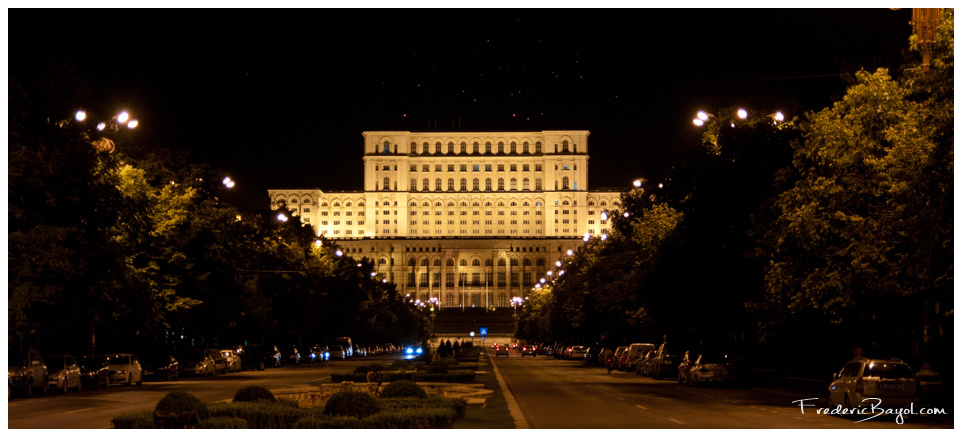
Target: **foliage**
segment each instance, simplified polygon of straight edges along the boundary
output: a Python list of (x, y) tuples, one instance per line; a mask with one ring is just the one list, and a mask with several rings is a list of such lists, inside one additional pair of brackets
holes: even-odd
[(249, 428), (256, 429), (287, 429), (293, 427), (296, 422), (302, 418), (311, 414), (310, 410), (298, 408), (297, 405), (284, 402), (275, 402), (264, 400), (250, 402), (215, 403), (210, 405), (210, 417), (236, 418), (245, 420)]
[(154, 415), (152, 410), (143, 410), (143, 411), (123, 413), (110, 419), (113, 429), (155, 429)]
[(155, 414), (178, 414), (191, 411), (196, 412), (198, 419), (205, 419), (210, 416), (206, 405), (194, 396), (186, 392), (178, 391), (167, 393), (156, 405), (154, 411)]
[(330, 416), (351, 416), (359, 418), (364, 418), (372, 415), (380, 411), (380, 406), (375, 398), (369, 394), (361, 392), (351, 391), (343, 391), (334, 394), (328, 400), (324, 408), (324, 413)]
[(276, 399), (271, 391), (261, 386), (247, 386), (238, 390), (233, 397), (233, 402), (253, 402), (262, 400), (271, 401), (275, 401)]
[(248, 429), (248, 424), (246, 420), (241, 418), (223, 417), (213, 417), (199, 422), (196, 427), (198, 429)]
[(416, 382), (405, 380), (398, 380), (390, 383), (382, 390), (381, 395), (382, 398), (389, 398), (408, 397), (423, 398), (427, 397), (427, 393)]

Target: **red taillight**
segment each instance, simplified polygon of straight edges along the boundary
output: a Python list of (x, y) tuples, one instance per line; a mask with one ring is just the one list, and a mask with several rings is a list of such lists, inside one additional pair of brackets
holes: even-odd
[(858, 378), (856, 382), (855, 389), (855, 393), (860, 394), (864, 394), (864, 383), (862, 378)]

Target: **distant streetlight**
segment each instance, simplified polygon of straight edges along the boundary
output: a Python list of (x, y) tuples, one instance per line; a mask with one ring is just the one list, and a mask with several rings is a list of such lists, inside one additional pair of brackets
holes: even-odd
[(343, 252), (339, 249), (338, 248), (335, 252), (335, 254), (337, 257), (341, 257), (343, 254)]
[(222, 183), (225, 187), (229, 189), (234, 187), (235, 186), (235, 182), (229, 177), (225, 177), (222, 181)]
[(283, 213), (279, 213), (277, 216), (277, 220), (281, 222), (286, 222), (288, 221), (288, 217)]
[(748, 111), (742, 108), (739, 108), (736, 113), (739, 119), (745, 120), (748, 116)]

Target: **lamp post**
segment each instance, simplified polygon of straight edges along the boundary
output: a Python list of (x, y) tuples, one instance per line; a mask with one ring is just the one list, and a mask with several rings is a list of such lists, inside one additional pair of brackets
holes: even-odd
[[(98, 132), (105, 133), (116, 133), (124, 129), (134, 129), (139, 125), (139, 121), (135, 119), (131, 119), (130, 115), (127, 111), (123, 111), (107, 120), (99, 122), (96, 127)], [(116, 147), (114, 141), (104, 136), (102, 136), (92, 142), (96, 150), (100, 152), (112, 153)], [(80, 123), (86, 122), (88, 118), (88, 113), (83, 109), (76, 111), (73, 119)]]

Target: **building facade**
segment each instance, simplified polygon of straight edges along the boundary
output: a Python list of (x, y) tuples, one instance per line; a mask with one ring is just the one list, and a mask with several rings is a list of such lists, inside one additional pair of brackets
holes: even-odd
[(364, 191), (326, 192), (319, 189), (268, 190), (272, 209), (287, 208), (320, 235), (337, 243), (348, 256), (374, 259), (378, 276), (395, 283), (401, 291), (425, 302), (434, 297), (442, 307), (510, 307), (512, 298), (521, 297), (589, 237), (602, 235), (608, 231), (607, 211), (619, 208), (621, 190), (588, 191), (588, 131), (567, 131), (446, 133), (394, 131), (364, 131)]

